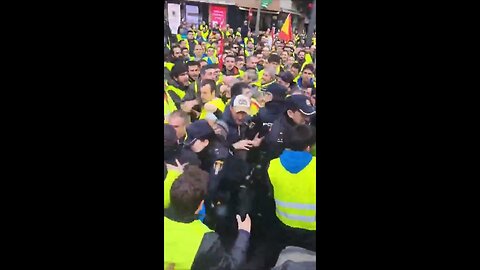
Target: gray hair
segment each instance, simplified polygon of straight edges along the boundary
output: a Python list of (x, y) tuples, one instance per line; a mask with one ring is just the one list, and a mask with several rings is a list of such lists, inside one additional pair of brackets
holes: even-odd
[(258, 75), (256, 71), (252, 69), (248, 69), (245, 73), (246, 73), (250, 81), (254, 82), (258, 80)]
[(264, 69), (264, 73), (265, 73), (269, 74), (273, 79), (274, 77), (275, 79), (276, 71), (274, 67), (267, 67)]

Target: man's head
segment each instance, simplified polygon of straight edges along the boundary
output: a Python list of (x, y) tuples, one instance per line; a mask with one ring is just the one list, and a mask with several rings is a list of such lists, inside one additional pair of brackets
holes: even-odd
[(252, 94), (251, 90), (248, 84), (243, 82), (237, 82), (231, 86), (231, 97), (233, 100), (236, 96), (243, 95), (247, 97), (247, 98), (251, 98)]
[(197, 80), (199, 78), (200, 72), (200, 63), (196, 61), (190, 61), (188, 62), (187, 63), (188, 73), (189, 77), (193, 79), (193, 80)]
[(177, 110), (173, 112), (168, 116), (168, 122), (175, 130), (177, 139), (179, 139), (183, 138), (186, 134), (186, 128), (190, 123), (190, 117), (187, 113), (182, 110)]
[(180, 40), (179, 43), (180, 48), (186, 48), (187, 44), (186, 46), (186, 41), (184, 40)]
[(227, 70), (232, 70), (234, 68), (235, 64), (235, 56), (231, 55), (227, 55), (225, 58), (224, 64)]
[(186, 86), (188, 86), (189, 82), (188, 74), (188, 70), (185, 64), (181, 63), (178, 63), (173, 66), (170, 74), (172, 78), (176, 81), (181, 85)]
[(207, 61), (203, 59), (199, 61), (200, 67), (200, 69), (207, 65)]
[(281, 56), (282, 63), (285, 64), (287, 63), (289, 57), (288, 52), (284, 51), (283, 50), (280, 56)]
[(215, 80), (215, 73), (217, 66), (218, 65), (212, 64), (208, 64), (201, 68), (201, 73), (200, 71), (201, 79), (204, 80), (208, 79), (212, 80)]
[(278, 80), (278, 83), (283, 86), (287, 88), (289, 88), (293, 83), (294, 78), (293, 74), (287, 71), (286, 72), (282, 72), (277, 76)]
[(316, 142), (316, 131), (314, 127), (307, 125), (302, 124), (300, 125), (294, 126), (286, 140), (285, 144), (288, 149), (295, 151), (308, 151), (310, 146), (311, 148)]
[(297, 55), (298, 55), (298, 59), (301, 61), (305, 60), (305, 52), (306, 51), (302, 50), (300, 51), (299, 51)]
[(207, 49), (207, 56), (212, 57), (213, 57), (215, 52), (215, 48), (212, 46), (208, 48)]
[(268, 66), (273, 67), (276, 71), (280, 65), (281, 59), (277, 54), (272, 54), (267, 58)]
[(235, 65), (238, 69), (242, 69), (245, 64), (245, 62), (243, 56), (237, 56), (235, 59)]
[(258, 75), (255, 69), (247, 69), (244, 73), (242, 80), (246, 83), (249, 84), (258, 80)]
[(295, 58), (292, 56), (288, 56), (286, 64), (288, 67), (292, 67), (292, 66), (295, 62)]
[(185, 146), (190, 148), (193, 152), (198, 153), (204, 150), (208, 146), (210, 141), (215, 135), (214, 130), (210, 124), (205, 120), (197, 120), (186, 127), (187, 136), (184, 143)]
[[(170, 152), (169, 150), (176, 148), (178, 145), (178, 140), (175, 129), (174, 128), (172, 125), (164, 123), (164, 150), (168, 150), (163, 152), (166, 153)], [(163, 158), (166, 160), (170, 158), (171, 158), (171, 156)]]
[(187, 33), (187, 39), (189, 40), (193, 40), (194, 38), (194, 31), (193, 30), (189, 30)]
[(271, 82), (275, 80), (276, 70), (274, 67), (266, 67), (264, 70), (263, 75), (261, 81), (262, 79), (262, 84), (266, 84)]
[(247, 46), (248, 50), (253, 50), (254, 49), (254, 45), (252, 41), (251, 40), (247, 40)]
[(258, 60), (259, 59), (255, 56), (248, 56), (246, 60), (246, 68), (250, 68), (255, 69), (257, 68)]
[(171, 52), (174, 59), (178, 59), (182, 58), (181, 48), (178, 46), (173, 46)]
[(173, 183), (170, 190), (170, 208), (174, 209), (175, 213), (182, 218), (191, 217), (199, 212), (204, 199), (207, 193), (207, 190), (209, 178), (209, 174), (198, 167), (193, 165), (187, 165), (182, 173)]
[(290, 95), (286, 100), (287, 108), (286, 112), (289, 118), (297, 125), (304, 124), (308, 123), (311, 116), (313, 116), (316, 112), (309, 99), (309, 98), (304, 95)]
[(287, 90), (287, 88), (282, 85), (277, 83), (272, 83), (274, 84), (269, 85), (266, 90), (265, 93), (265, 102), (276, 101), (280, 102), (284, 101), (286, 96)]
[(210, 79), (205, 79), (207, 80), (202, 80), (201, 85), (200, 92), (200, 96), (203, 103), (209, 102), (215, 98), (215, 94), (216, 86), (215, 81)]
[(301, 68), (301, 65), (298, 63), (293, 63), (290, 69), (290, 72), (295, 76), (293, 77), (297, 77)]
[(305, 66), (302, 72), (301, 78), (302, 76), (302, 81), (306, 82), (310, 82), (314, 75), (314, 66), (311, 64), (309, 64)]
[(263, 47), (262, 51), (263, 57), (264, 59), (268, 59), (268, 56), (269, 58), (271, 52), (270, 48), (265, 46), (266, 47)]
[(250, 98), (247, 97), (242, 95), (238, 95), (233, 99), (232, 104), (230, 107), (232, 117), (236, 124), (239, 125), (244, 124), (247, 119), (247, 118), (250, 113), (250, 108), (251, 104), (250, 102)]
[(182, 56), (186, 59), (188, 59), (190, 57), (189, 53), (189, 49), (185, 47), (183, 47), (182, 50)]
[(194, 48), (194, 53), (196, 57), (201, 57), (204, 53), (203, 48), (201, 44), (196, 44)]

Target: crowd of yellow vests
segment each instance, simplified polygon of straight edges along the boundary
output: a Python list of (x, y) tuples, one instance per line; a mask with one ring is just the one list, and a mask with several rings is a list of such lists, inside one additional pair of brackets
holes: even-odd
[[(172, 99), (172, 95), (177, 95), (182, 99), (186, 93), (173, 84), (168, 74), (176, 64), (171, 62), (169, 56), (174, 55), (188, 65), (188, 62), (195, 62), (199, 64), (198, 70), (207, 65), (218, 65), (214, 71), (214, 78), (218, 89), (231, 86), (224, 78), (232, 77), (248, 83), (253, 87), (263, 90), (271, 84), (279, 80), (274, 76), (267, 82), (263, 81), (266, 67), (271, 66), (275, 67), (277, 77), (283, 71), (288, 71), (294, 75), (293, 83), (297, 84), (301, 74), (307, 65), (313, 66), (313, 55), (315, 55), (316, 38), (312, 37), (312, 47), (306, 47), (302, 44), (304, 36), (299, 34), (294, 35), (294, 40), (286, 42), (276, 39), (272, 41), (272, 36), (269, 29), (254, 40), (250, 30), (245, 38), (241, 36), (239, 27), (236, 32), (227, 25), (222, 28), (211, 29), (203, 22), (198, 29), (194, 26), (186, 30), (187, 34), (176, 34), (169, 38), (166, 47), (168, 54), (165, 54), (164, 69), (167, 75), (164, 79), (164, 118), (173, 111), (180, 109)], [(216, 96), (202, 104), (202, 111), (196, 120), (204, 119), (210, 105), (219, 109), (222, 113), (230, 98), (222, 98), (218, 90)], [(246, 70), (247, 59), (252, 56), (257, 57), (257, 66), (253, 70), (257, 75), (255, 81), (249, 80)], [(264, 106), (264, 102), (252, 98), (251, 116), (256, 114), (260, 108)], [(225, 68), (226, 56), (232, 56), (230, 61), (234, 61), (235, 72), (229, 75)], [(189, 84), (193, 85), (195, 93), (199, 94), (199, 82), (189, 76)], [(268, 55), (280, 55), (280, 63), (268, 63)], [(219, 53), (220, 49), (219, 44), (223, 46), (223, 70), (220, 66)], [(313, 84), (314, 89), (316, 86), (314, 68), (311, 69)]]
[[(164, 123), (168, 124), (168, 116), (179, 109), (190, 114), (192, 121), (206, 119), (214, 113), (223, 113), (231, 100), (230, 88), (237, 82), (247, 83), (255, 91), (255, 95), (246, 95), (251, 98), (249, 112), (250, 116), (256, 115), (266, 102), (263, 94), (270, 85), (277, 83), (287, 87), (287, 96), (294, 95), (297, 90), (303, 95), (312, 95), (312, 89), (316, 89), (315, 58), (316, 41), (313, 37), (311, 46), (305, 46), (304, 36), (295, 34), (293, 40), (281, 41), (268, 30), (255, 38), (249, 30), (246, 36), (242, 36), (240, 27), (236, 31), (227, 25), (221, 28), (216, 27), (212, 29), (203, 23), (198, 27), (179, 26), (179, 33), (168, 38), (164, 54)], [(286, 174), (290, 175), (277, 158), (270, 162), (270, 180), (275, 189), (276, 209), (288, 217), (279, 216), (280, 221), (289, 227), (315, 231), (316, 224), (315, 207), (315, 179), (304, 185), (296, 185), (293, 192), (290, 185), (283, 185)], [(166, 269), (172, 265), (171, 269), (191, 269), (195, 257), (204, 234), (212, 231), (199, 221), (183, 224), (164, 218), (170, 229), (175, 227), (176, 233), (169, 236), (168, 244), (171, 251), (165, 261)], [(175, 179), (181, 175), (180, 171), (170, 170), (164, 185), (164, 208), (168, 208), (170, 188)], [(311, 163), (295, 175), (296, 179), (310, 179), (316, 172), (314, 156)], [(204, 85), (201, 80), (211, 80), (212, 84), (204, 94)], [(289, 203), (293, 193), (296, 194), (296, 204)], [(302, 216), (303, 220), (288, 218), (289, 215)], [(196, 242), (186, 248), (183, 243), (192, 243)], [(204, 269), (198, 266), (193, 269)], [(192, 92), (194, 96), (187, 96)], [(303, 205), (299, 209), (296, 205)], [(316, 152), (314, 147), (312, 154)]]

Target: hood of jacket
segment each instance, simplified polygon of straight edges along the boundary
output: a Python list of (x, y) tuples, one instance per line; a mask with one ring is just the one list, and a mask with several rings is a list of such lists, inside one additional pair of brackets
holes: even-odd
[(287, 149), (286, 148), (280, 156), (280, 161), (283, 166), (288, 171), (293, 174), (295, 174), (299, 172), (305, 168), (310, 162), (312, 160), (312, 156), (309, 152), (301, 151), (294, 151)]

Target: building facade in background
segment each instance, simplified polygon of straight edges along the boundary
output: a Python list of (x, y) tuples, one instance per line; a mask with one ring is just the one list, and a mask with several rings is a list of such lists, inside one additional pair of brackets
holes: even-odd
[[(235, 29), (242, 26), (244, 21), (248, 19), (249, 10), (252, 10), (253, 15), (250, 21), (250, 25), (251, 29), (255, 29), (257, 11), (261, 1), (259, 0), (199, 0), (195, 1), (177, 0), (166, 0), (164, 14), (168, 20), (172, 31), (176, 32), (175, 25), (177, 21), (185, 21), (188, 23), (198, 25), (203, 21), (210, 24), (222, 20), (223, 15), (226, 23)], [(265, 8), (261, 8), (260, 29), (262, 32), (268, 28), (274, 27), (278, 30), (285, 20), (288, 14), (292, 14), (292, 27), (300, 32), (305, 31), (308, 24), (309, 8), (309, 4), (314, 0), (271, 0), (271, 3)], [(169, 6), (175, 12), (171, 12), (167, 11)]]

